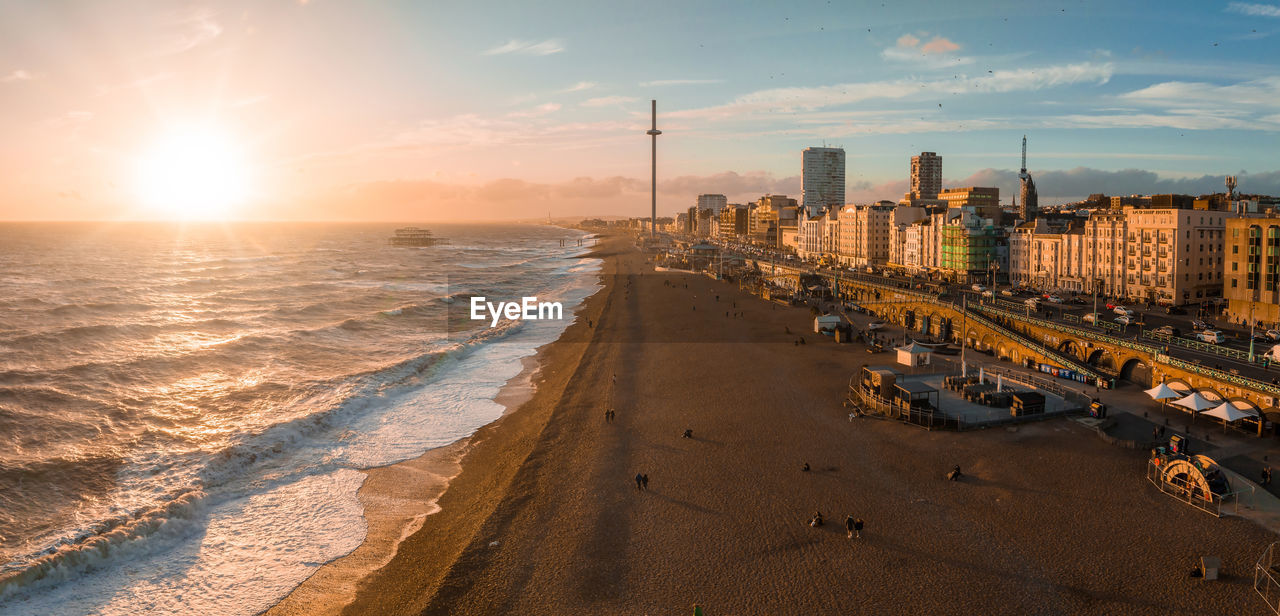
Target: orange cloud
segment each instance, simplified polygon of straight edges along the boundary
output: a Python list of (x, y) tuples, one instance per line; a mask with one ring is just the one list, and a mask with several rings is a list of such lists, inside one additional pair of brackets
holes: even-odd
[(934, 38), (920, 48), (923, 53), (928, 54), (943, 54), (959, 50), (960, 46), (944, 37), (938, 37)]

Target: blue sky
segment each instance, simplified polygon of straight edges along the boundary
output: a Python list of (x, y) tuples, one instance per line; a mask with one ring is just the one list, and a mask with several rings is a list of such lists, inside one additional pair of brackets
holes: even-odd
[(1222, 174), (1240, 174), (1242, 190), (1280, 194), (1276, 147), (1280, 126), (1280, 4), (1227, 2), (887, 3), (803, 2), (779, 6), (723, 2), (360, 3), (313, 0), (306, 2), (159, 3), (0, 3), (0, 131), (18, 136), (0, 145), (0, 218), (24, 218), (34, 204), (61, 198), (76, 215), (127, 210), (130, 193), (117, 179), (146, 138), (180, 121), (215, 124), (239, 138), (254, 169), (258, 200), (245, 211), (269, 218), (456, 218), (465, 210), (481, 218), (590, 213), (627, 214), (647, 206), (648, 100), (659, 100), (661, 211), (682, 209), (700, 192), (722, 192), (742, 201), (766, 192), (798, 193), (800, 149), (825, 143), (847, 149), (850, 201), (898, 198), (905, 189), (909, 157), (925, 149), (943, 155), (946, 183), (988, 183), (1012, 191), (1022, 134), (1029, 135), (1029, 167), (1048, 201), (1096, 193), (1202, 192), (1219, 188)]

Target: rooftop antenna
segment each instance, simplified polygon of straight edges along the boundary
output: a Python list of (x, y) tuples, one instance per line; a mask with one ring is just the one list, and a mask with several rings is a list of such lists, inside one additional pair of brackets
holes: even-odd
[(1235, 189), (1237, 185), (1237, 180), (1235, 176), (1227, 176), (1225, 181), (1227, 189), (1227, 196), (1228, 200), (1232, 200), (1233, 195)]
[(651, 103), (652, 124), (651, 129), (645, 133), (651, 136), (652, 140), (651, 192), (651, 239), (656, 240), (656, 137), (661, 134), (660, 130), (656, 129), (656, 98)]

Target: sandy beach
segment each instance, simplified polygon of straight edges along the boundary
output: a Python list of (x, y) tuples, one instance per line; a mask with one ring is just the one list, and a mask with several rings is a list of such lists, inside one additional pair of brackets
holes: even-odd
[[(808, 310), (776, 306), (704, 277), (654, 272), (626, 238), (601, 242), (605, 287), (588, 301), (561, 340), (539, 350), (533, 397), (465, 442), (424, 456), (418, 473), (392, 468), (375, 470), (362, 493), (371, 521), (386, 503), (402, 504), (401, 523), (371, 524), (366, 559), (343, 570), (343, 559), (330, 564), (270, 613), (425, 614), (679, 614), (700, 603), (708, 614), (1263, 614), (1264, 604), (1251, 588), (1253, 562), (1276, 535), (1240, 518), (1214, 518), (1161, 495), (1143, 476), (1146, 453), (1115, 448), (1070, 419), (966, 433), (932, 432), (875, 419), (849, 419), (840, 402), (850, 377), (864, 363), (888, 363), (889, 358), (812, 334)], [(1187, 576), (1197, 556), (1221, 556), (1225, 579), (1209, 583)], [(847, 540), (842, 522), (850, 513), (867, 521), (862, 539)], [(959, 463), (968, 479), (948, 482), (942, 475)], [(828, 525), (813, 529), (804, 522), (821, 510)], [(648, 491), (636, 489), (635, 474), (649, 475)], [(614, 406), (617, 420), (606, 423), (602, 411)], [(422, 526), (398, 544), (400, 531)]]

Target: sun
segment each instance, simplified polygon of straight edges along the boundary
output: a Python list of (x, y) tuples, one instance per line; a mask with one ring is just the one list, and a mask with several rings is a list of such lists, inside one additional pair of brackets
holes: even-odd
[(185, 220), (218, 220), (228, 218), (237, 206), (244, 204), (249, 195), (249, 181), (243, 153), (226, 134), (207, 128), (188, 128), (170, 132), (157, 139), (138, 159), (137, 176), (138, 197), (145, 206), (166, 218)]

